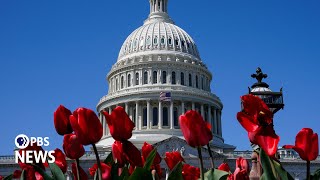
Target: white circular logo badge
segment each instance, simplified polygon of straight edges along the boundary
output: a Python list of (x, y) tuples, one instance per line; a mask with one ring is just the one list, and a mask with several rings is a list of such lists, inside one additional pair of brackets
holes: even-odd
[(22, 149), (26, 148), (29, 144), (29, 139), (26, 135), (22, 134), (18, 135), (15, 139), (15, 144), (17, 148)]

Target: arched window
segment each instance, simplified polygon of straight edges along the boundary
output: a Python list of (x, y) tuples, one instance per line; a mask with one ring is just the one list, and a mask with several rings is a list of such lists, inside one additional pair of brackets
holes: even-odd
[(172, 75), (172, 84), (176, 84), (176, 74), (173, 70)]
[(198, 76), (196, 74), (196, 88), (200, 87), (199, 86), (198, 80)]
[(153, 71), (153, 84), (157, 84), (157, 71)]
[(167, 75), (166, 71), (163, 71), (162, 74), (162, 83), (165, 84), (167, 83)]
[(167, 107), (163, 107), (163, 126), (168, 126), (168, 122), (169, 124), (168, 119), (168, 108)]
[(169, 45), (172, 45), (172, 39), (173, 38), (169, 37), (168, 42)]
[(147, 108), (144, 108), (143, 111), (143, 126), (146, 127), (147, 125)]
[(192, 86), (192, 76), (193, 75), (189, 74), (189, 86)]
[(125, 88), (124, 87), (124, 76), (122, 76), (121, 79), (121, 89)]
[(152, 125), (154, 126), (158, 126), (158, 109), (159, 108), (155, 107), (153, 109), (153, 121)]
[(179, 40), (177, 39), (175, 39), (175, 45), (178, 46), (179, 44)]
[(174, 119), (174, 126), (179, 126), (178, 121), (178, 108), (176, 107), (174, 107), (174, 117), (173, 115)]
[(143, 76), (144, 79), (143, 84), (148, 84), (148, 72), (146, 70), (144, 73), (144, 78)]
[(146, 43), (147, 45), (151, 45), (151, 39), (149, 35), (147, 38), (147, 42)]
[(158, 44), (158, 37), (156, 35), (153, 42), (154, 44)]
[(185, 85), (185, 81), (184, 74), (185, 73), (181, 72), (181, 85)]
[(185, 41), (182, 41), (181, 44), (183, 48), (185, 45)]
[(137, 72), (135, 76), (135, 85), (139, 85), (139, 73)]
[(165, 43), (165, 38), (163, 37), (161, 37), (161, 44), (164, 45)]
[(201, 80), (201, 85), (202, 83), (201, 87), (202, 85), (202, 91), (204, 88), (204, 79), (202, 75)]
[(131, 85), (131, 74), (128, 74), (127, 81), (127, 86), (130, 87)]
[(118, 90), (118, 78), (116, 78), (115, 87), (116, 90)]

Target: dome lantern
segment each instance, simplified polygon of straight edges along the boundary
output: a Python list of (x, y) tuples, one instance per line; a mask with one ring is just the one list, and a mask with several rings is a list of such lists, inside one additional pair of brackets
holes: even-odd
[(156, 21), (165, 22), (174, 24), (174, 23), (169, 16), (167, 12), (168, 12), (168, 7), (167, 9), (168, 4), (168, 0), (150, 0), (150, 13), (148, 17), (145, 21), (144, 24), (148, 24), (152, 23)]

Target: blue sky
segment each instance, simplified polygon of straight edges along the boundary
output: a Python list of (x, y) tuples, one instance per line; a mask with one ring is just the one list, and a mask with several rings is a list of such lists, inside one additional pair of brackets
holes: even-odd
[[(51, 149), (62, 146), (62, 137), (56, 134), (53, 124), (53, 113), (60, 103), (73, 110), (80, 106), (94, 109), (100, 97), (106, 94), (108, 86), (104, 78), (116, 60), (121, 46), (126, 37), (135, 29), (142, 25), (149, 12), (148, 0), (130, 1), (95, 1), (69, 0), (43, 1), (37, 0), (31, 1), (1, 0), (0, 5), (0, 115), (1, 119), (0, 132), (0, 155), (13, 154), (14, 138), (22, 132), (30, 136), (50, 136)], [(278, 0), (259, 1), (253, 0), (174, 1), (169, 0), (169, 14), (178, 25), (191, 35), (197, 44), (202, 58), (214, 76), (211, 86), (213, 92), (219, 96), (224, 103), (223, 116), (223, 134), (226, 143), (233, 144), (240, 150), (245, 150), (250, 148), (246, 132), (237, 121), (235, 117), (240, 108), (240, 96), (247, 93), (247, 87), (256, 82), (249, 77), (259, 65), (269, 76), (267, 81), (274, 91), (284, 88), (285, 109), (275, 115), (275, 130), (281, 136), (280, 145), (294, 143), (296, 133), (303, 127), (310, 127), (320, 134), (319, 95), (320, 83), (319, 79), (320, 57), (320, 1)]]

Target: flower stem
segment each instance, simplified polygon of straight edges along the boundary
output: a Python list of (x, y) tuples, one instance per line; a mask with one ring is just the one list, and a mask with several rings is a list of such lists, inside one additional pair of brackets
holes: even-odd
[(79, 159), (76, 159), (76, 167), (77, 175), (76, 173), (77, 179), (78, 180), (80, 180), (80, 172), (79, 174), (80, 164)]
[(98, 167), (97, 172), (98, 170), (98, 174), (99, 180), (102, 180), (101, 167), (101, 165), (99, 155), (95, 144), (94, 143), (92, 144), (94, 152), (96, 156), (97, 163)]
[(310, 161), (307, 161), (307, 180), (310, 180)]
[(216, 168), (214, 166), (214, 160), (212, 152), (210, 147), (208, 143), (207, 146), (211, 160), (212, 169)]
[(200, 170), (201, 180), (204, 180), (204, 173), (203, 164), (203, 160), (201, 151), (201, 147), (197, 147), (199, 157), (200, 161)]

